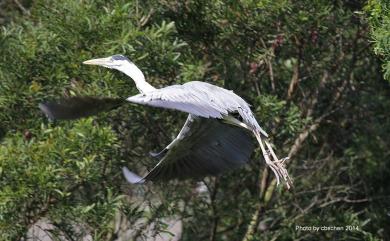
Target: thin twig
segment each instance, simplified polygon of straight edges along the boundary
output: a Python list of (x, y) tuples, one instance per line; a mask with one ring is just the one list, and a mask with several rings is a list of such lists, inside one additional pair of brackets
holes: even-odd
[(263, 211), (263, 205), (262, 205), (265, 194), (267, 191), (267, 180), (269, 175), (267, 166), (263, 169), (261, 182), (259, 184), (259, 201), (256, 207), (256, 210), (252, 217), (251, 221), (249, 225), (246, 233), (243, 239), (243, 241), (248, 241), (252, 240), (256, 231), (256, 229), (259, 224), (260, 218)]
[(292, 97), (294, 91), (299, 81), (299, 67), (300, 61), (297, 61), (297, 62), (294, 67), (293, 71), (293, 75), (291, 79), (287, 94), (287, 100), (290, 100)]
[(216, 239), (217, 230), (219, 219), (217, 212), (215, 201), (218, 190), (218, 178), (217, 176), (214, 180), (214, 187), (212, 191), (210, 193), (209, 191), (211, 204), (213, 219), (211, 233), (210, 237), (210, 241), (215, 241)]
[(23, 13), (24, 14), (30, 16), (30, 14), (29, 10), (26, 9), (19, 1), (20, 0), (14, 0), (14, 2)]

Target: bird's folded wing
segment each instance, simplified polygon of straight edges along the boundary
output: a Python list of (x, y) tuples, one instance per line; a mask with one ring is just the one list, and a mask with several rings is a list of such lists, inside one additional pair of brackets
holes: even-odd
[[(161, 89), (157, 89), (151, 92), (144, 94), (140, 94), (127, 98), (127, 101), (134, 103), (151, 106), (179, 110), (191, 114), (202, 117), (209, 118), (221, 118), (229, 113), (229, 107), (219, 105), (211, 99), (213, 98), (207, 91), (200, 91), (190, 88), (186, 85), (173, 85)], [(213, 94), (218, 96), (218, 92)], [(214, 99), (218, 99), (215, 95)]]
[(40, 103), (39, 108), (51, 119), (67, 120), (80, 118), (95, 115), (99, 113), (111, 110), (120, 106), (127, 102), (123, 99), (117, 98), (102, 98), (83, 96), (84, 97), (79, 96), (75, 97), (63, 98), (52, 102)]
[(134, 103), (156, 107), (178, 110), (197, 116), (207, 118), (216, 118), (221, 119), (231, 113), (238, 113), (242, 118), (244, 123), (250, 126), (255, 130), (260, 132), (267, 137), (267, 133), (259, 126), (248, 104), (240, 97), (235, 94), (231, 91), (203, 82), (194, 81), (179, 85), (174, 85), (129, 97), (127, 101)]
[(132, 183), (142, 183), (145, 181), (153, 181), (177, 179), (200, 178), (210, 175), (216, 175), (228, 170), (237, 168), (247, 163), (254, 148), (250, 132), (245, 129), (223, 123), (219, 120), (215, 119), (195, 118), (190, 127), (180, 141), (179, 141), (167, 151), (165, 155), (155, 167), (147, 174), (142, 178), (131, 172), (125, 168), (124, 173), (127, 180)]

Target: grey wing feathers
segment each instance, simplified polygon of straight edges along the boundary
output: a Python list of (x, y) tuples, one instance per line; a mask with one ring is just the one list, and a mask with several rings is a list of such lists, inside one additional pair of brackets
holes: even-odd
[(210, 84), (203, 82), (194, 81), (187, 83), (190, 88), (198, 91), (207, 90), (206, 92), (210, 95), (209, 101), (215, 105), (220, 106), (220, 109), (226, 109), (229, 113), (234, 112), (238, 112), (242, 118), (244, 123), (247, 124), (264, 135), (264, 136), (268, 137), (268, 135), (259, 125), (252, 112), (248, 103), (243, 99), (232, 91)]
[(148, 94), (139, 94), (128, 98), (127, 100), (131, 102), (146, 105), (171, 109), (175, 109), (195, 115), (207, 118), (222, 118), (224, 113), (226, 115), (229, 113), (225, 110), (221, 110), (210, 106), (207, 99), (205, 94), (201, 92), (197, 92), (187, 88), (185, 85), (173, 85), (147, 93)]
[(189, 130), (180, 141), (169, 150), (161, 160), (144, 178), (140, 179), (133, 173), (127, 170), (125, 175), (131, 173), (125, 178), (131, 182), (141, 183), (145, 181), (169, 180), (174, 179), (199, 178), (210, 175), (216, 175), (228, 170), (234, 169), (246, 164), (249, 159), (254, 147), (252, 141), (250, 132), (242, 128), (222, 123), (220, 120), (215, 119), (195, 118)]
[(266, 132), (259, 126), (248, 104), (242, 98), (230, 91), (214, 85), (203, 82), (194, 81), (179, 85), (175, 85), (166, 87), (161, 89), (157, 89), (151, 92), (144, 94), (139, 94), (128, 98), (127, 100), (131, 102), (151, 106), (178, 110), (201, 117), (208, 118), (222, 118), (230, 113), (238, 112), (243, 119), (243, 122), (262, 133), (263, 135), (268, 136)]
[(125, 167), (122, 168), (123, 174), (124, 176), (129, 183), (136, 184), (141, 184), (145, 182), (145, 180), (143, 178), (132, 172), (127, 168)]

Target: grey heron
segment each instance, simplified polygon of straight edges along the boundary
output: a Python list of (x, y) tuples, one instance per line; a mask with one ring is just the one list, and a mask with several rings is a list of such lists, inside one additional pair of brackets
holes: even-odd
[(50, 119), (73, 119), (93, 115), (99, 112), (109, 110), (120, 106), (126, 102), (143, 105), (177, 110), (188, 113), (188, 118), (176, 138), (160, 152), (151, 155), (159, 160), (156, 166), (142, 178), (124, 167), (122, 172), (129, 183), (142, 183), (146, 181), (168, 180), (176, 178), (198, 178), (210, 175), (216, 175), (224, 171), (239, 167), (247, 163), (254, 148), (251, 139), (251, 133), (255, 136), (258, 142), (265, 161), (275, 175), (277, 183), (282, 179), (290, 189), (291, 180), (285, 167), (286, 158), (278, 159), (268, 139), (268, 135), (259, 125), (248, 103), (232, 91), (205, 82), (193, 81), (178, 85), (174, 85), (157, 89), (146, 81), (143, 73), (136, 65), (123, 55), (116, 55), (108, 57), (89, 60), (82, 63), (89, 65), (99, 65), (104, 67), (121, 71), (132, 79), (140, 93), (129, 97), (125, 100), (118, 98), (74, 97), (64, 98), (56, 102), (41, 103), (39, 107)]

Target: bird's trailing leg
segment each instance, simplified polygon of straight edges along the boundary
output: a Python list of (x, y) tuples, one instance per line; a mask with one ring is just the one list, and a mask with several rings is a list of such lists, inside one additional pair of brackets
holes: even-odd
[(289, 158), (287, 157), (279, 160), (273, 150), (271, 144), (267, 140), (263, 140), (261, 137), (263, 131), (254, 130), (244, 123), (240, 121), (232, 116), (229, 115), (224, 117), (223, 121), (229, 124), (235, 125), (249, 130), (253, 130), (255, 136), (259, 143), (262, 153), (267, 165), (268, 165), (275, 175), (278, 185), (280, 182), (280, 178), (284, 178), (283, 179), (286, 183), (288, 190), (292, 184), (292, 180), (289, 176), (284, 162)]
[(261, 135), (259, 132), (254, 131), (254, 133), (259, 143), (262, 153), (267, 165), (268, 165), (275, 175), (278, 185), (280, 182), (280, 178), (283, 178), (284, 182), (285, 182), (288, 189), (289, 189), (292, 184), (292, 181), (288, 174), (288, 172), (285, 166), (285, 161), (289, 158), (287, 157), (279, 160), (276, 155), (272, 148), (271, 144), (266, 140), (262, 140)]

